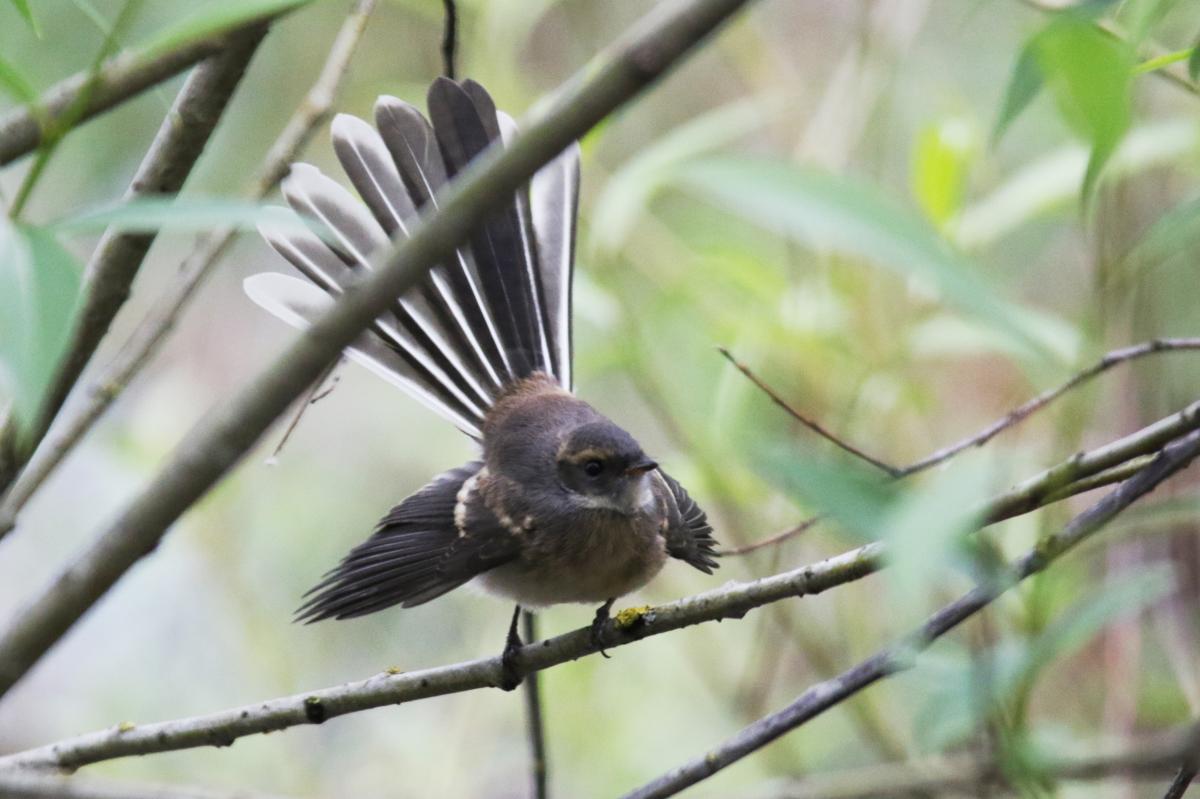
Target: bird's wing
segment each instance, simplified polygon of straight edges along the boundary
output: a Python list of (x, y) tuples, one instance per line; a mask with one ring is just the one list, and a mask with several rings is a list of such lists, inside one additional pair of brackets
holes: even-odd
[(329, 618), (343, 619), (361, 616), (399, 604), (407, 608), (424, 603), (462, 585), (479, 574), (516, 558), (520, 544), (513, 534), (490, 518), (482, 503), (472, 502), (474, 482), (480, 477), (482, 463), (473, 462), (442, 475), (392, 509), (379, 523), (373, 536), (355, 548), (307, 594), (305, 603), (297, 610), (297, 621), (313, 622)]
[(708, 574), (719, 567), (716, 557), (716, 541), (705, 513), (678, 482), (660, 470), (656, 473), (668, 490), (673, 501), (673, 507), (668, 507), (669, 519), (665, 535), (668, 554), (687, 563), (695, 568)]

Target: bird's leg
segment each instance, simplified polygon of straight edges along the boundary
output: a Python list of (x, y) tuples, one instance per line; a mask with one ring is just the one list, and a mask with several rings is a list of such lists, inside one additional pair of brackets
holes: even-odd
[(522, 678), (517, 662), (519, 651), (522, 646), (522, 642), (518, 630), (518, 622), (521, 611), (521, 606), (517, 605), (514, 610), (501, 659), (502, 667), (501, 689), (507, 691), (513, 690), (521, 684)]
[(603, 647), (602, 636), (605, 628), (605, 624), (609, 621), (611, 608), (615, 602), (615, 598), (609, 598), (597, 610), (590, 628), (590, 640), (593, 647), (598, 650), (603, 657), (610, 658)]

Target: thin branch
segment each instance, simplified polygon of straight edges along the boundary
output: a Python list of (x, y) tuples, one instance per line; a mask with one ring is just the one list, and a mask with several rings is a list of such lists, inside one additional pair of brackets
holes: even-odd
[[(72, 769), (102, 760), (210, 745), (224, 746), (241, 737), (312, 723), (361, 710), (502, 684), (503, 672), (499, 656), (397, 675), (385, 673), (360, 681), (197, 717), (145, 725), (116, 727), (0, 758), (0, 767), (50, 767)], [(881, 543), (871, 543), (817, 563), (747, 583), (734, 583), (646, 611), (625, 628), (611, 623), (600, 639), (605, 648), (612, 649), (634, 641), (700, 623), (744, 616), (749, 610), (789, 598), (811, 595), (872, 575), (884, 566), (886, 551)], [(524, 675), (593, 653), (589, 627), (525, 646), (517, 661)], [(1181, 417), (1177, 413), (1140, 431), (1144, 441), (1162, 447), (1159, 437), (1166, 423)], [(1090, 464), (1100, 460), (1098, 453), (1114, 451), (1110, 444), (1071, 460)], [(1200, 401), (1192, 405), (1192, 423), (1200, 428)]]
[(519, 189), (540, 168), (620, 106), (633, 98), (749, 1), (745, 0), (693, 0), (657, 6), (583, 79), (571, 82), (551, 103), (544, 116), (528, 125), (509, 147), (492, 149), (473, 161), (448, 188), (440, 209), (415, 227), (410, 238), (390, 245), (372, 259), (371, 269), (288, 347), (285, 352), (233, 396), (214, 407), (170, 454), (160, 472), (72, 562), (23, 605), (24, 610), (0, 632), (0, 694), (5, 693), (140, 558), (153, 551), (169, 527), (243, 457), (286, 408), (392, 301), (417, 283), (433, 265), (448, 257), (490, 209)]
[(625, 799), (660, 799), (674, 795), (761, 748), (870, 685), (915, 665), (915, 656), (933, 642), (1024, 579), (1047, 568), (1057, 558), (1106, 525), (1115, 516), (1200, 456), (1200, 431), (1195, 431), (1167, 445), (1154, 461), (1089, 508), (1077, 515), (1058, 533), (1047, 537), (1013, 564), (1006, 575), (981, 585), (930, 616), (920, 628), (836, 677), (809, 688), (785, 709), (761, 718), (695, 760), (669, 772), (626, 795)]
[[(95, 87), (78, 121), (92, 118), (114, 107), (227, 47), (231, 36), (279, 17), (294, 9), (295, 5), (286, 5), (267, 13), (240, 20), (232, 27), (224, 27), (200, 38), (189, 40), (166, 52), (136, 51), (118, 56), (106, 62), (99, 72)], [(0, 167), (35, 150), (41, 143), (48, 128), (53, 128), (75, 104), (79, 96), (86, 91), (91, 78), (90, 71), (86, 70), (60, 82), (45, 92), (34, 106), (15, 109), (0, 117)]]
[(1075, 375), (1059, 386), (1041, 393), (974, 435), (939, 450), (919, 461), (903, 468), (900, 473), (904, 476), (925, 470), (946, 460), (969, 448), (982, 446), (1003, 431), (1021, 422), (1068, 392), (1102, 374), (1117, 365), (1152, 354), (1200, 350), (1200, 338), (1160, 338), (1108, 352), (1093, 365)]
[(1197, 773), (1197, 769), (1194, 762), (1195, 754), (1194, 750), (1186, 754), (1186, 762), (1179, 767), (1173, 780), (1163, 799), (1182, 799)]
[[(536, 799), (548, 799), (548, 769), (549, 763), (546, 745), (544, 717), (542, 711), (539, 675), (536, 671), (528, 674), (524, 680), (523, 692), (525, 697), (527, 729), (530, 746), (531, 776), (531, 795)], [(523, 641), (532, 642), (537, 640), (536, 614), (526, 610), (522, 612), (523, 632)]]
[[(141, 198), (176, 194), (182, 187), (206, 145), (268, 28), (259, 24), (231, 38), (226, 48), (199, 64), (190, 75), (166, 115), (123, 200), (127, 202)], [(45, 434), (124, 303), (156, 234), (120, 232), (110, 228), (102, 237), (85, 269), (86, 281), (65, 349), (29, 429), (22, 433), (16, 461), (9, 464), (9, 473), (0, 475), (0, 491), (16, 476), (13, 467), (19, 468)], [(7, 423), (16, 425), (15, 416)]]
[(10, 771), (0, 774), (0, 795), (7, 799), (283, 799), (278, 796), (244, 790), (222, 790), (166, 785), (160, 785), (64, 776), (32, 772)]
[[(922, 798), (946, 793), (975, 795), (980, 784), (1003, 787), (1008, 785), (1003, 763), (995, 759), (981, 760), (977, 754), (935, 757), (906, 763), (888, 763), (807, 777), (794, 787), (779, 792), (780, 799), (873, 799), (881, 796)], [(1197, 745), (1196, 729), (1181, 728), (1133, 742), (1115, 750), (1097, 744), (1086, 748), (1091, 754), (1084, 756), (1039, 756), (1027, 765), (1037, 774), (1065, 781), (1097, 781), (1119, 776), (1153, 779), (1170, 774), (1176, 769), (1180, 759)]]
[[(504, 679), (501, 658), (497, 656), (413, 672), (397, 674), (386, 672), (358, 681), (191, 718), (147, 724), (117, 726), (0, 758), (0, 770), (16, 767), (74, 769), (91, 763), (123, 757), (206, 746), (228, 746), (239, 738), (314, 723), (363, 710), (482, 688), (498, 688)], [(701, 623), (741, 617), (754, 608), (788, 598), (812, 595), (871, 574), (880, 569), (882, 546), (871, 544), (814, 564), (747, 583), (733, 583), (633, 615), (624, 626), (613, 620), (603, 631), (600, 642), (608, 651), (647, 638)], [(521, 674), (527, 675), (595, 653), (589, 626), (523, 646), (517, 660)]]
[[(843, 449), (898, 479), (926, 470), (947, 460), (967, 449), (982, 446), (1005, 430), (1019, 423), (1068, 392), (1119, 364), (1157, 353), (1200, 350), (1200, 338), (1160, 338), (1108, 352), (1094, 364), (1058, 386), (1043, 392), (1014, 409), (982, 430), (951, 445), (942, 448), (914, 463), (901, 468), (895, 467), (866, 454), (836, 436), (794, 409), (769, 386), (723, 348), (719, 348), (723, 355), (774, 402), (797, 420)], [(820, 521), (822, 517), (812, 517), (788, 530), (764, 540), (723, 551), (721, 555), (730, 556), (743, 555), (765, 547), (780, 544), (801, 533)], [(1055, 490), (1068, 492), (1054, 498), (1059, 499), (1122, 479), (1126, 474), (1118, 473), (1110, 479), (1098, 475), (1089, 488), (1067, 485), (1072, 481), (1061, 482)]]
[(788, 529), (764, 539), (748, 544), (726, 549), (722, 549), (717, 552), (720, 557), (727, 557), (744, 555), (761, 549), (779, 544), (798, 536), (827, 518), (823, 514), (810, 517), (802, 521)]
[(828, 431), (816, 421), (796, 410), (766, 383), (760, 379), (745, 365), (739, 361), (724, 347), (718, 347), (718, 351), (736, 368), (777, 405), (798, 422), (845, 451), (864, 461), (894, 478), (903, 476), (903, 470), (888, 464), (872, 456)]
[[(167, 292), (155, 305), (149, 316), (138, 326), (116, 356), (88, 388), (86, 394), (67, 418), (57, 420), (0, 505), (0, 539), (14, 527), (18, 513), (53, 471), (159, 351), (200, 285), (230, 245), (236, 230), (227, 226), (200, 240), (181, 265)], [(376, 0), (358, 0), (337, 34), (318, 78), (267, 154), (264, 163), (245, 194), (248, 199), (261, 200), (274, 190), (317, 128), (327, 120)]]
[(453, 79), (456, 73), (455, 66), (457, 46), (457, 24), (458, 18), (455, 0), (443, 0), (444, 10), (444, 29), (441, 47), (443, 62), (443, 72), (446, 77)]

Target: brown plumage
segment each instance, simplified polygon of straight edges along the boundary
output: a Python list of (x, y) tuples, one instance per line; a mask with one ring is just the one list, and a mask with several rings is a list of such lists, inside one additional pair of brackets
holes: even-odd
[[(506, 207), (489, 215), (462, 249), (403, 297), (347, 353), (442, 414), (482, 445), (482, 458), (441, 475), (387, 513), (370, 538), (353, 549), (309, 594), (297, 617), (305, 621), (359, 616), (395, 605), (416, 606), (474, 579), (485, 589), (530, 607), (567, 602), (610, 602), (649, 582), (671, 556), (709, 574), (715, 566), (714, 541), (704, 514), (684, 489), (648, 458), (631, 435), (571, 393), (571, 278), (578, 176), (578, 149), (573, 147), (541, 171)], [(438, 79), (428, 93), (432, 125), (413, 107), (394, 98), (381, 98), (376, 107), (377, 128), (342, 115), (333, 124), (335, 151), (366, 206), (312, 167), (297, 165), (283, 188), (291, 206), (330, 228), (327, 238), (269, 226), (262, 231), (270, 244), (313, 282), (278, 275), (259, 275), (247, 280), (247, 293), (286, 320), (302, 325), (369, 264), (370, 253), (393, 236), (405, 234), (434, 205), (443, 186), (493, 142), (513, 136), (515, 127), (478, 84)]]

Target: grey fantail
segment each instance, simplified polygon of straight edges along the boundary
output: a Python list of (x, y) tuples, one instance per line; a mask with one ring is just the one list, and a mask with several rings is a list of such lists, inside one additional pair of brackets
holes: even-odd
[[(716, 566), (715, 543), (704, 513), (677, 482), (660, 470), (631, 435), (572, 394), (571, 291), (579, 174), (577, 144), (541, 169), (506, 205), (486, 216), (466, 243), (402, 297), (359, 338), (346, 354), (410, 393), (481, 444), (481, 458), (440, 476), (384, 515), (371, 537), (356, 547), (310, 591), (297, 616), (304, 621), (361, 616), (396, 605), (420, 605), (474, 579), (484, 588), (530, 608), (565, 602), (601, 602), (593, 630), (606, 621), (613, 600), (646, 584), (671, 556), (709, 574)], [(363, 202), (312, 166), (296, 163), (282, 187), (291, 208), (329, 230), (325, 238), (296, 227), (263, 225), (262, 234), (308, 281), (272, 272), (247, 279), (247, 294), (289, 323), (304, 326), (368, 268), (371, 255), (436, 208), (443, 188), (487, 147), (510, 140), (517, 128), (478, 83), (435, 80), (428, 93), (429, 122), (414, 106), (385, 95), (375, 103), (375, 127), (355, 117), (340, 114), (331, 125), (335, 153)], [(506, 654), (515, 647), (515, 613)]]

